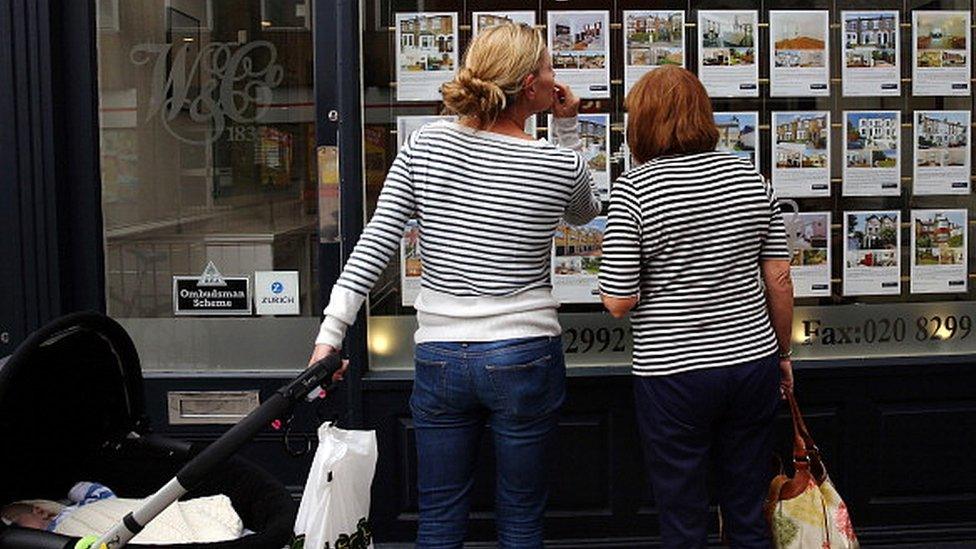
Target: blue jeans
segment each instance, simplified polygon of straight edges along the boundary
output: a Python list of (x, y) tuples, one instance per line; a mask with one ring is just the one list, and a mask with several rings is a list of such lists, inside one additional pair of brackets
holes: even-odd
[(558, 411), (565, 397), (565, 365), (560, 337), (534, 338), (472, 343), (436, 342), (417, 344), (415, 382), (410, 402), (414, 423), (418, 456), (419, 528), (416, 547), (424, 549), (461, 548), (466, 532), (477, 453), (486, 422), (492, 431), (496, 460), (496, 518), (499, 548), (542, 548), (542, 518), (548, 493), (547, 471), (552, 468), (547, 455), (549, 443), (557, 425)]
[(778, 357), (774, 355), (734, 366), (698, 370), (654, 377), (634, 376), (635, 404), (648, 471), (661, 522), (662, 547), (666, 549), (706, 548), (709, 520), (706, 480), (710, 457), (716, 460), (718, 477), (716, 498), (720, 504), (725, 531), (733, 549), (770, 549), (771, 544), (761, 508), (773, 473), (769, 468), (772, 451), (773, 424), (780, 399)]

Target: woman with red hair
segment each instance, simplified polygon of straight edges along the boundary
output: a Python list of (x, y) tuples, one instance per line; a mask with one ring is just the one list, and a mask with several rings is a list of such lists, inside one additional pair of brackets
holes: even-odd
[(725, 530), (735, 548), (771, 547), (761, 508), (771, 474), (767, 473), (773, 421), (781, 390), (792, 390), (791, 342), (792, 304), (789, 252), (782, 215), (775, 194), (749, 161), (715, 149), (718, 137), (709, 97), (696, 76), (685, 69), (668, 65), (643, 76), (625, 99), (629, 117), (627, 136), (633, 159), (640, 164), (616, 180), (611, 192), (600, 277), (604, 304), (616, 318), (631, 312), (634, 337), (633, 363), (635, 404), (647, 466), (660, 515), (663, 547), (706, 547), (709, 496), (705, 487), (710, 455), (718, 458), (718, 494)]

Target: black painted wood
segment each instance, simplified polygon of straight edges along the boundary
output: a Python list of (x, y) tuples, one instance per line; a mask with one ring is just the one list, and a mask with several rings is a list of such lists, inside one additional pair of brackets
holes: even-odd
[[(971, 364), (932, 364), (915, 366), (875, 366), (860, 368), (833, 368), (827, 364), (798, 371), (798, 393), (810, 426), (824, 454), (830, 474), (850, 506), (856, 526), (868, 540), (913, 539), (973, 539), (975, 493), (966, 455), (976, 448), (974, 393), (976, 374)], [(636, 435), (629, 376), (572, 377), (560, 434), (547, 522), (550, 538), (561, 539), (636, 538), (651, 545), (658, 534), (652, 496), (647, 486)], [(367, 383), (365, 397), (368, 424), (378, 429), (381, 451), (380, 474), (394, 476), (396, 483), (378, 479), (374, 487), (374, 520), (379, 539), (409, 541), (416, 526), (416, 499), (406, 478), (413, 478), (408, 406), (409, 381), (386, 380)], [(492, 538), (490, 445), (486, 442), (479, 474), (471, 532), (472, 539), (488, 540)], [(777, 423), (779, 454), (789, 459), (789, 416), (784, 408)]]
[[(26, 316), (28, 299), (20, 281), (24, 278), (25, 240), (21, 233), (24, 221), (21, 211), (21, 169), (19, 160), (21, 156), (21, 145), (16, 127), (13, 123), (0, 124), (0, 164), (3, 168), (0, 182), (0, 255), (3, 259), (0, 263), (0, 355), (8, 355), (25, 336), (29, 325)], [(16, 74), (14, 29), (15, 25), (13, 5), (8, 2), (0, 5), (0, 82), (14, 83)], [(18, 95), (16, 87), (7, 84), (0, 86), (0, 120), (14, 121), (18, 106)]]
[(99, 171), (98, 161), (96, 73), (94, 62), (94, 3), (65, 0), (11, 0), (0, 5), (0, 112), (0, 216), (0, 355), (7, 355), (29, 332), (58, 315), (81, 309), (103, 309), (104, 297)]
[(51, 90), (42, 83), (43, 67), (47, 66), (43, 30), (39, 27), (44, 24), (35, 2), (15, 0), (0, 5), (0, 28), (3, 32), (0, 41), (0, 69), (4, 84), (0, 89), (0, 113), (6, 123), (0, 124), (3, 170), (3, 199), (0, 203), (0, 223), (4, 224), (2, 280), (4, 318), (0, 330), (9, 334), (0, 350), (9, 352), (30, 331), (52, 316), (57, 309), (56, 248), (53, 203), (46, 197), (55, 193), (51, 170), (53, 151), (49, 141), (44, 138), (44, 129), (51, 130), (43, 105), (50, 102)]
[[(341, 152), (340, 173), (340, 243), (320, 243), (319, 250), (318, 278), (320, 287), (319, 310), (324, 309), (332, 288), (340, 273), (342, 266), (351, 253), (364, 224), (362, 184), (363, 178), (361, 162), (354, 160), (362, 157), (361, 120), (360, 60), (358, 35), (344, 30), (359, 28), (359, 2), (351, 0), (315, 0), (315, 49), (316, 137), (318, 146), (338, 146)], [(361, 394), (361, 379), (365, 372), (366, 358), (365, 312), (361, 311), (355, 324), (348, 329), (343, 353), (350, 358), (350, 370), (343, 389), (357, 395)], [(362, 411), (361, 399), (350, 399), (345, 418), (357, 425), (361, 425)]]
[[(865, 543), (976, 541), (975, 495), (969, 457), (976, 445), (976, 361), (943, 365), (932, 359), (928, 364), (832, 368), (830, 364), (808, 364), (797, 372), (798, 394), (810, 427), (824, 455), (829, 472), (850, 507), (857, 531)], [(555, 547), (653, 547), (659, 542), (653, 498), (648, 488), (636, 435), (630, 377), (617, 373), (598, 375), (572, 373), (552, 469), (551, 500), (547, 514), (547, 532)], [(410, 542), (415, 534), (417, 516), (413, 436), (408, 404), (411, 383), (408, 375), (364, 378), (364, 425), (377, 431), (380, 453), (372, 494), (372, 519), (377, 539), (382, 542)], [(158, 429), (173, 436), (204, 440), (217, 437), (223, 429), (211, 426), (169, 427), (165, 420), (165, 391), (177, 389), (193, 390), (258, 388), (268, 392), (285, 378), (147, 377), (149, 413)], [(275, 473), (297, 493), (307, 473), (307, 459), (289, 457), (281, 445), (280, 433), (269, 431), (247, 448), (246, 453)], [(493, 463), (490, 436), (485, 436), (481, 450), (469, 539), (484, 542), (492, 540)], [(317, 419), (309, 410), (300, 408), (293, 424), (297, 432), (313, 434)], [(788, 458), (789, 424), (785, 408), (777, 423), (779, 452)], [(328, 406), (345, 407), (341, 401)]]
[[(345, 32), (349, 29), (359, 29), (360, 4), (359, 0), (335, 0), (337, 27), (342, 30), (336, 38), (337, 74), (336, 86), (340, 117), (339, 128), (341, 194), (341, 242), (343, 264), (351, 254), (365, 224), (363, 187), (365, 179), (363, 171), (362, 102), (360, 37), (357, 33)], [(344, 344), (346, 353), (350, 359), (352, 371), (348, 379), (347, 388), (351, 394), (358, 396), (362, 395), (362, 378), (369, 363), (366, 350), (366, 306), (358, 312), (357, 320), (348, 330)], [(363, 403), (361, 398), (352, 398), (349, 413), (351, 425), (363, 426)]]
[(56, 183), (57, 245), (60, 285), (60, 314), (81, 310), (105, 311), (104, 238), (101, 199), (101, 184), (96, 33), (96, 6), (94, 1), (63, 0), (48, 0), (50, 15), (50, 31), (47, 36), (51, 53), (50, 85), (52, 89), (52, 139), (55, 152), (54, 166)]

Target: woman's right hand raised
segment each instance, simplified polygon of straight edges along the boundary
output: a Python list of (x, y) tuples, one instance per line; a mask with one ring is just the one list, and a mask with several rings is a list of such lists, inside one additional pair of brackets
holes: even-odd
[(580, 103), (580, 99), (576, 96), (568, 85), (556, 82), (554, 90), (554, 99), (552, 108), (555, 118), (571, 118), (578, 115)]

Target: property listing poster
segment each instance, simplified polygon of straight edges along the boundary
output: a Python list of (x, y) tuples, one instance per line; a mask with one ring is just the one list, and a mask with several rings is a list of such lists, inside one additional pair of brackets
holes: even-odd
[(784, 212), (784, 216), (791, 253), (791, 270), (795, 297), (823, 297), (831, 295), (831, 212), (808, 212), (790, 213)]
[(899, 196), (901, 192), (900, 146), (901, 126), (900, 111), (844, 111), (844, 148), (845, 160), (843, 166), (843, 196)]
[[(610, 177), (609, 146), (610, 140), (610, 119), (609, 114), (579, 114), (578, 118), (580, 139), (583, 147), (582, 156), (587, 162), (601, 201), (609, 201)], [(553, 128), (553, 118), (551, 113), (548, 117), (548, 127)]]
[(413, 306), (419, 294), (421, 287), (421, 275), (422, 271), (420, 241), (420, 229), (418, 221), (414, 219), (408, 222), (401, 240), (400, 255), (401, 303), (405, 306)]
[(900, 19), (898, 11), (842, 11), (842, 23), (844, 33), (842, 71), (842, 92), (844, 96), (901, 96), (900, 59)]
[(914, 195), (966, 194), (970, 193), (971, 119), (969, 111), (916, 111), (914, 125), (914, 179), (913, 191)]
[(598, 276), (602, 253), (602, 246), (606, 225), (606, 217), (598, 217), (583, 226), (575, 226), (562, 223), (558, 226), (554, 239), (552, 267), (553, 295), (560, 303), (593, 303), (600, 302)]
[(522, 23), (534, 27), (536, 23), (535, 15), (535, 11), (500, 11), (494, 12), (478, 11), (472, 13), (472, 35), (475, 36), (481, 31), (504, 23)]
[(628, 93), (633, 85), (646, 73), (662, 65), (686, 65), (685, 53), (684, 30), (685, 16), (683, 11), (624, 11), (624, 55), (625, 63), (624, 76), (625, 84), (624, 95)]
[(757, 29), (758, 23), (758, 12), (754, 10), (699, 10), (698, 15), (698, 55), (699, 77), (711, 97), (758, 97), (758, 67), (759, 45)]
[(637, 165), (631, 153), (629, 145), (627, 141), (627, 129), (629, 121), (628, 113), (624, 112), (624, 119), (623, 128), (624, 128), (620, 154), (623, 156), (624, 172), (626, 172)]
[(912, 72), (913, 95), (920, 96), (966, 96), (970, 94), (971, 52), (970, 34), (971, 16), (970, 11), (913, 11), (912, 29), (914, 50)]
[(900, 211), (854, 211), (845, 213), (844, 228), (844, 263), (843, 292), (845, 296), (868, 295), (899, 295), (901, 291), (901, 220)]
[(775, 97), (805, 96), (829, 96), (830, 86), (829, 39), (829, 19), (827, 10), (772, 10), (769, 12), (771, 44), (769, 59), (771, 69), (770, 80), (770, 95)]
[(758, 154), (760, 147), (760, 138), (758, 130), (758, 112), (752, 111), (750, 112), (715, 112), (713, 116), (719, 132), (719, 139), (716, 149), (729, 152), (737, 156), (750, 160), (758, 171), (760, 171), (760, 158)]
[(779, 197), (830, 197), (830, 113), (826, 111), (814, 111), (810, 112), (772, 112), (773, 158), (772, 183)]
[(548, 16), (548, 42), (557, 80), (569, 85), (579, 97), (593, 99), (610, 98), (609, 39), (609, 11), (549, 11)]
[(911, 256), (911, 281), (910, 285), (912, 293), (967, 293), (968, 266), (967, 245), (968, 222), (966, 209), (941, 210), (927, 209), (911, 210), (912, 225)]
[(525, 122), (524, 129), (525, 133), (534, 138), (537, 138), (537, 118), (535, 113), (527, 118)]
[(430, 13), (396, 13), (395, 39), (397, 52), (396, 74), (397, 84), (396, 91), (397, 101), (437, 101), (441, 99), (440, 86), (453, 77), (458, 63), (457, 13), (444, 12)]
[(453, 121), (457, 121), (457, 116), (451, 115), (406, 115), (397, 117), (397, 149), (402, 148), (403, 144), (407, 142), (408, 137), (415, 131), (428, 124), (442, 120)]

